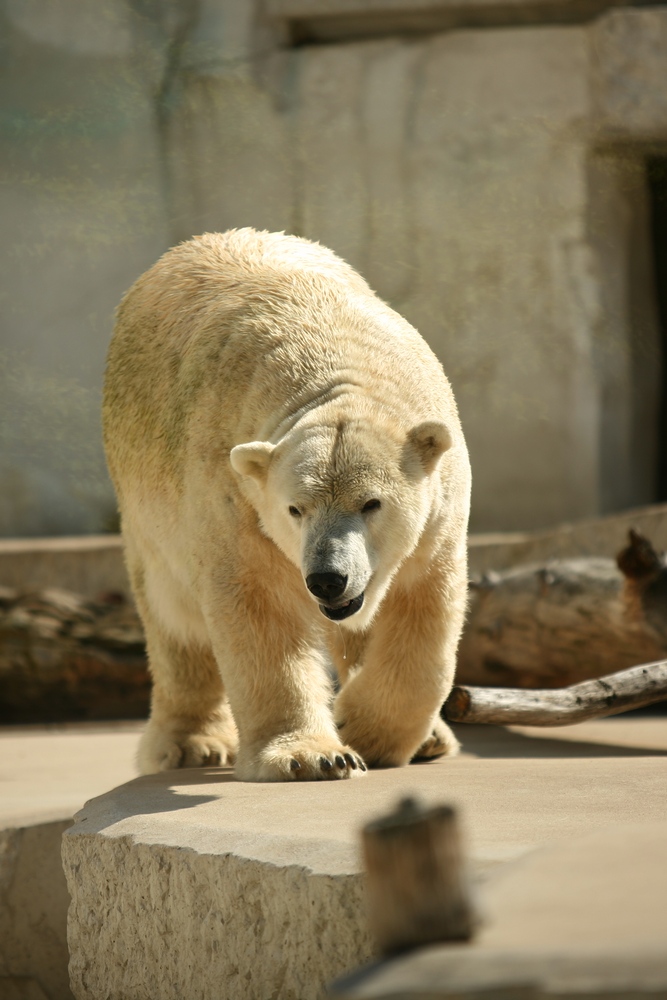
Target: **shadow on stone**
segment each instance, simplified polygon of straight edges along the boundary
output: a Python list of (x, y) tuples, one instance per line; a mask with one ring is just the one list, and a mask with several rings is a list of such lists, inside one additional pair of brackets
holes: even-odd
[(497, 726), (483, 725), (461, 725), (452, 727), (462, 745), (462, 753), (476, 756), (500, 759), (513, 758), (588, 758), (611, 757), (667, 757), (667, 751), (663, 749), (617, 745), (579, 740), (540, 737), (536, 737)]

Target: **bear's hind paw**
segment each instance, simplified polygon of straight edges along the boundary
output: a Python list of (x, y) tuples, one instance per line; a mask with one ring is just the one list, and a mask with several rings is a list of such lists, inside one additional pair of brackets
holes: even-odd
[(414, 755), (412, 759), (416, 761), (432, 759), (442, 756), (455, 756), (459, 753), (460, 744), (447, 724), (441, 719), (437, 719), (430, 734)]
[(236, 757), (236, 748), (233, 739), (223, 738), (214, 734), (174, 734), (152, 730), (150, 724), (140, 744), (138, 755), (138, 762), (140, 773), (145, 774), (180, 768), (205, 767), (229, 767), (233, 765)]

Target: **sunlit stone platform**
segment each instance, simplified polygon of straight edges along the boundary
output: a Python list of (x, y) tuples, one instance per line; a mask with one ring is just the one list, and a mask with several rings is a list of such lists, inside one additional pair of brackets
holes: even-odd
[[(327, 983), (371, 959), (373, 948), (366, 928), (358, 833), (364, 822), (390, 809), (407, 793), (429, 802), (452, 802), (460, 808), (471, 872), (483, 908), (492, 918), (473, 948), (481, 947), (491, 933), (491, 946), (515, 952), (535, 948), (552, 932), (543, 919), (542, 892), (552, 892), (553, 875), (537, 874), (521, 883), (535, 914), (530, 942), (517, 917), (513, 874), (541, 865), (540, 855), (559, 847), (578, 857), (577, 841), (612, 834), (614, 866), (608, 873), (610, 887), (623, 863), (625, 884), (641, 887), (654, 878), (655, 855), (645, 842), (662, 823), (667, 831), (667, 716), (609, 719), (556, 731), (460, 727), (465, 752), (458, 759), (377, 772), (347, 782), (243, 784), (221, 769), (183, 771), (136, 779), (88, 803), (63, 839), (64, 866), (72, 899), (69, 917), (70, 976), (78, 1000), (172, 1000), (195, 997), (199, 1000), (316, 1000), (326, 995)], [(581, 912), (564, 952), (601, 938), (610, 918), (605, 867), (581, 865), (571, 914)], [(643, 925), (634, 910), (627, 911), (632, 947), (644, 939), (649, 950), (665, 912), (649, 911)], [(613, 913), (614, 926), (623, 926), (624, 913)], [(567, 905), (559, 918), (568, 927)]]

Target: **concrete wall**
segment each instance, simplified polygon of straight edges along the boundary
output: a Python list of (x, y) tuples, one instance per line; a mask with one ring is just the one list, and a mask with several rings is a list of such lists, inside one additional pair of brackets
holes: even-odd
[(162, 178), (162, 160), (154, 103), (164, 70), (168, 38), (159, 38), (160, 25), (143, 23), (121, 0), (105, 0), (93, 6), (81, 0), (6, 0), (0, 25), (4, 51), (0, 67), (0, 215), (3, 221), (0, 254), (2, 329), (0, 345), (0, 423), (2, 427), (0, 530), (8, 535), (98, 531), (115, 510), (100, 447), (99, 411), (101, 376), (113, 310), (120, 294), (169, 243)]
[[(288, 44), (304, 12), (295, 0), (271, 0), (268, 17), (250, 0), (137, 3), (100, 0), (93, 14), (85, 0), (5, 0), (6, 51), (0, 97), (5, 105), (1, 197), (7, 237), (0, 248), (5, 322), (0, 360), (3, 435), (0, 533), (33, 534), (98, 530), (111, 520), (114, 502), (103, 472), (97, 414), (101, 374), (114, 304), (131, 281), (167, 246), (196, 232), (246, 225), (293, 232), (325, 242), (359, 268), (381, 295), (418, 326), (440, 357), (455, 387), (472, 455), (474, 478), (473, 527), (477, 530), (532, 528), (654, 499), (659, 363), (649, 242), (643, 143), (667, 141), (667, 109), (661, 84), (667, 62), (667, 11), (619, 10), (588, 24), (468, 27), (412, 35), (405, 19), (399, 35), (382, 32), (383, 3), (373, 0), (373, 18), (358, 38), (347, 21), (327, 20), (330, 44)], [(422, 5), (443, 14), (445, 3)], [(310, 8), (327, 14), (327, 0)]]

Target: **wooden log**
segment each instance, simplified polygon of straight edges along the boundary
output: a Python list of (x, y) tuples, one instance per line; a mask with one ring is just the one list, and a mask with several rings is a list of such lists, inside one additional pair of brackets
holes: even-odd
[(2, 586), (0, 590), (0, 724), (143, 718), (148, 714), (150, 686), (142, 627), (135, 608), (118, 593), (107, 593), (92, 601), (66, 591), (53, 589), (28, 594)]
[(387, 955), (439, 941), (466, 940), (472, 936), (475, 919), (469, 898), (456, 813), (449, 805), (424, 810), (411, 799), (404, 799), (395, 812), (367, 825), (362, 832), (363, 851), (367, 874), (368, 913), (371, 930), (382, 953)]
[(667, 563), (646, 538), (631, 529), (628, 544), (618, 555), (616, 561), (594, 558), (554, 561), (542, 566), (523, 566), (501, 574), (489, 574), (471, 582), (470, 612), (459, 650), (457, 680), (466, 685), (542, 688), (558, 688), (613, 673), (641, 663), (649, 663), (667, 658)]
[(454, 687), (444, 707), (445, 717), (451, 722), (557, 726), (568, 725), (594, 718), (599, 718), (646, 706), (667, 698), (667, 661), (642, 665), (594, 680), (583, 682), (564, 689), (533, 690), (463, 686)]

